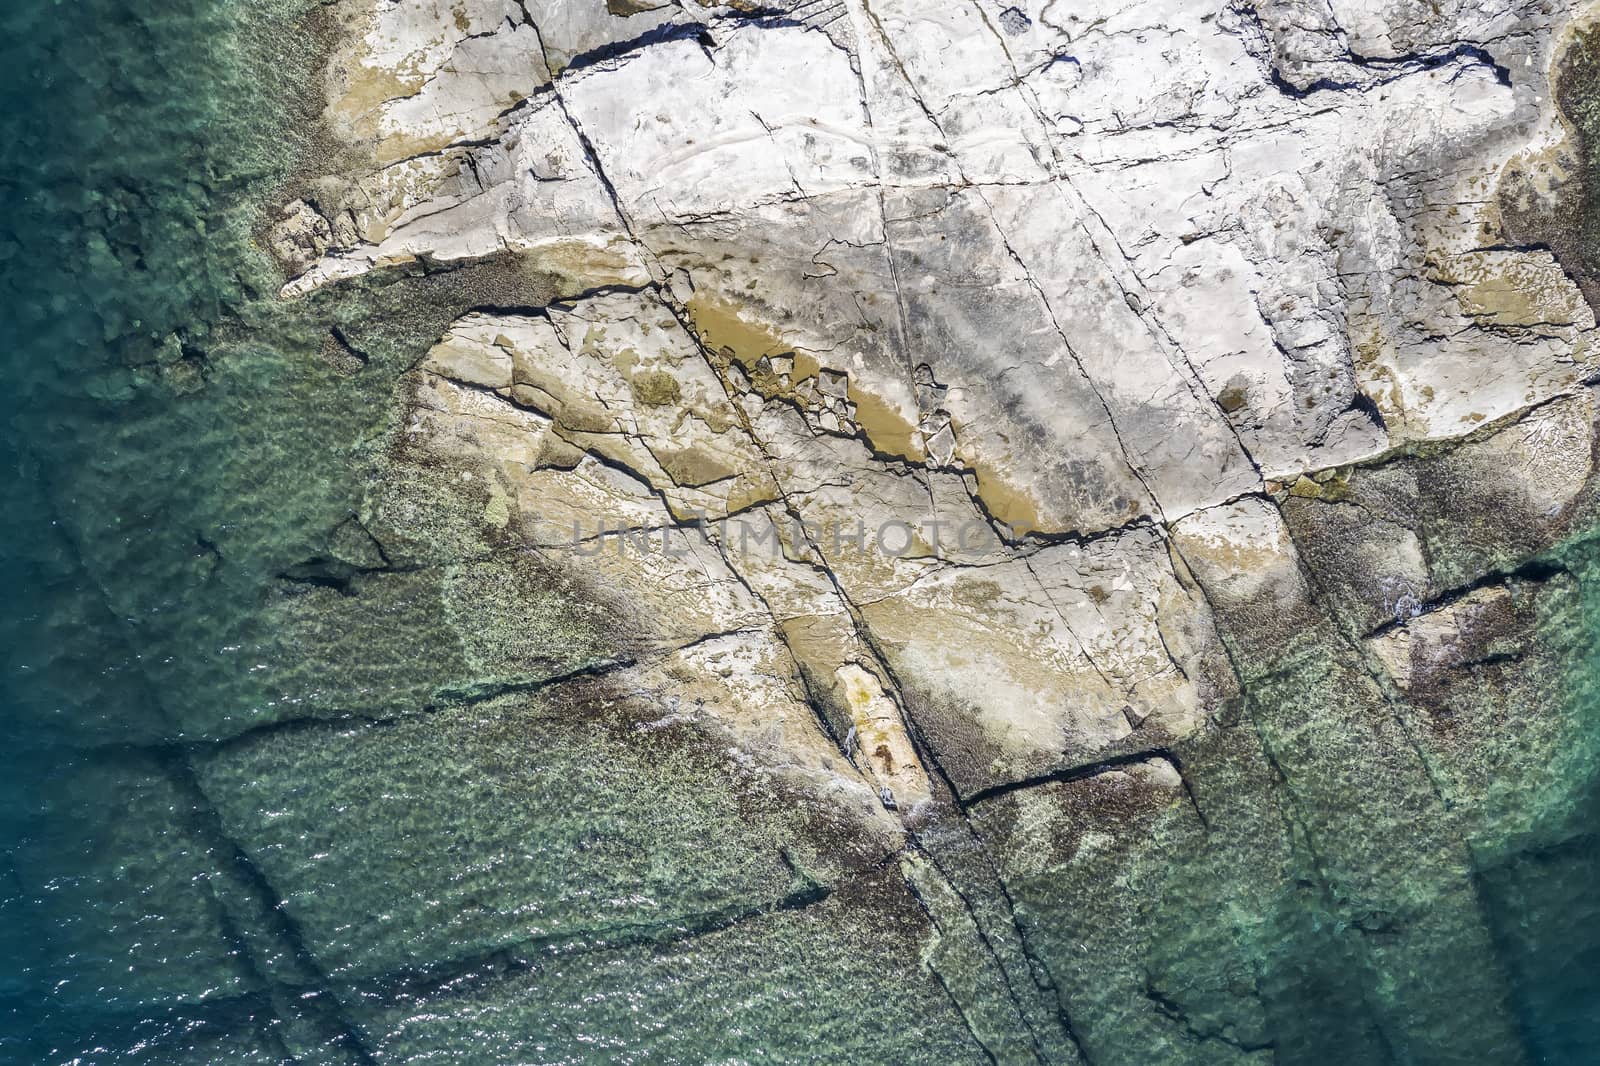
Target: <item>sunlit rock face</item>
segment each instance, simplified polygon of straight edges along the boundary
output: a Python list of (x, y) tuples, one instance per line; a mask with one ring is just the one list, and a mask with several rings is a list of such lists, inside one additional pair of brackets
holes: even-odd
[[(1166, 1062), (1327, 1061), (1518, 1062), (1529, 1058), (1480, 874), (1538, 839), (1538, 818), (1516, 810), (1570, 730), (1558, 660), (1574, 651), (1575, 582), (1550, 549), (1594, 519), (1596, 330), (1587, 285), (1587, 23), (1580, 12), (1541, 3), (1092, 3), (889, 0), (795, 5), (350, 1), (325, 76), (329, 160), (268, 227), (294, 301), (355, 280), (510, 266), (543, 298), (464, 313), (401, 380), (360, 519), (388, 564), (457, 567), (492, 556), (585, 619), (582, 653), (552, 624), (541, 665), (482, 695), (495, 730), (534, 728), (571, 739), (605, 720), (606, 744), (720, 753), (669, 773), (665, 794), (727, 787), (767, 841), (704, 914), (828, 904), (879, 954), (906, 965), (906, 995), (944, 1003), (923, 1039), (1006, 1061)], [(428, 1024), (374, 1013), (373, 1041), (417, 1054), (517, 991), (497, 984), (428, 998)], [(870, 994), (860, 969), (804, 976), (831, 995)], [(380, 955), (338, 942), (340, 966), (382, 968)], [(631, 988), (602, 959), (578, 983)], [(690, 846), (677, 824), (658, 844), (669, 855)], [(336, 898), (310, 928), (341, 929)]]

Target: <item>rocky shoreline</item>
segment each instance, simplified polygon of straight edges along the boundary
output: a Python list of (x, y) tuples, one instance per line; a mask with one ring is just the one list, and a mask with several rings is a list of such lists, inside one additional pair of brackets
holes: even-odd
[[(343, 0), (325, 81), (331, 173), (307, 173), (263, 231), (286, 271), (285, 303), (444, 275), (492, 278), (398, 381), (372, 441), (358, 512), (285, 582), (273, 615), (305, 700), (196, 761), (195, 776), (225, 831), (283, 900), (306, 959), (361, 1056), (417, 1062), (496, 1032), (484, 1061), (563, 1060), (595, 1038), (618, 1060), (1133, 1062), (1536, 1062), (1500, 871), (1586, 832), (1563, 806), (1590, 723), (1572, 690), (1571, 665), (1590, 653), (1576, 540), (1596, 525), (1596, 337), (1589, 264), (1591, 22), (1538, 4), (1105, 5), (856, 2), (780, 6)], [(325, 358), (359, 374), (366, 342), (359, 328), (330, 331)], [(362, 869), (409, 867), (409, 875), (371, 885)]]

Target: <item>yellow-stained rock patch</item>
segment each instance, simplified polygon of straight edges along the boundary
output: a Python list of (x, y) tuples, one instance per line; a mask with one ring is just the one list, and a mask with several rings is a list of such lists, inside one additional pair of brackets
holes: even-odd
[(891, 792), (898, 807), (905, 809), (931, 797), (928, 780), (907, 734), (897, 706), (888, 698), (877, 678), (861, 666), (851, 663), (839, 667), (835, 672), (835, 679), (842, 689), (855, 727), (855, 741), (860, 763), (875, 783)]

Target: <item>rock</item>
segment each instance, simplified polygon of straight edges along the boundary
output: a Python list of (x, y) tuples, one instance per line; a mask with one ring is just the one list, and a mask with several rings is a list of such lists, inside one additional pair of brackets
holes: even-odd
[(272, 227), (269, 237), (270, 248), (289, 274), (298, 275), (321, 258), (328, 250), (333, 238), (332, 228), (327, 219), (312, 206), (303, 200), (295, 200), (284, 207), (280, 220)]
[[(834, 6), (626, 2), (405, 4), (344, 0), (324, 119), (343, 160), (271, 229), (291, 300), (368, 275), (506, 269), (539, 283), (540, 302), (471, 301), (399, 380), (359, 512), (382, 560), (311, 569), (280, 607), (310, 673), (335, 673), (307, 714), (343, 706), (394, 726), (306, 726), (316, 743), (269, 733), (207, 763), (201, 780), (237, 833), (285, 883), (304, 885), (365, 848), (400, 849), (376, 795), (382, 782), (448, 767), (417, 801), (428, 847), (513, 872), (466, 886), (441, 860), (375, 903), (340, 893), (292, 902), (325, 964), (364, 982), (495, 959), (497, 975), (351, 1002), (371, 1046), (405, 1056), (447, 1046), (484, 1014), (512, 1016), (502, 1058), (552, 1036), (525, 1003), (561, 1003), (636, 1049), (677, 1048), (680, 990), (664, 991), (649, 1034), (593, 1005), (636, 990), (635, 970), (696, 958), (720, 996), (753, 996), (717, 950), (771, 950), (797, 984), (796, 1017), (817, 989), (909, 1026), (871, 968), (920, 944), (904, 993), (929, 1012), (928, 1047), (1001, 1061), (1256, 1062), (1281, 1057), (1526, 1062), (1501, 928), (1485, 917), (1483, 884), (1523, 893), (1516, 857), (1568, 832), (1541, 767), (1579, 732), (1557, 664), (1579, 653), (1570, 570), (1545, 556), (1595, 520), (1595, 298), (1576, 224), (1551, 221), (1581, 179), (1557, 158), (1584, 132), (1562, 80), (1573, 13), (1539, 4), (1371, 3), (1012, 5), (890, 0)], [(319, 767), (323, 788), (359, 806), (324, 854), (259, 818), (243, 782), (278, 779), (286, 751)], [(653, 848), (679, 881), (616, 891), (626, 943), (575, 884), (623, 877)], [(446, 792), (515, 807), (517, 830), (479, 839)], [(846, 1024), (815, 1056), (905, 1058)], [(563, 791), (536, 770), (548, 750), (592, 776)], [(517, 908), (519, 878), (562, 912), (536, 922)], [(593, 817), (632, 843), (614, 854), (572, 828)], [(717, 827), (703, 867), (693, 862), (695, 819)], [(405, 633), (429, 634), (427, 663), (406, 662)], [(823, 907), (865, 944), (817, 930)], [(397, 632), (359, 656), (379, 613)], [(426, 901), (440, 884), (456, 893), (441, 920)], [(647, 959), (674, 922), (690, 932)], [(285, 794), (299, 826), (318, 808)]]

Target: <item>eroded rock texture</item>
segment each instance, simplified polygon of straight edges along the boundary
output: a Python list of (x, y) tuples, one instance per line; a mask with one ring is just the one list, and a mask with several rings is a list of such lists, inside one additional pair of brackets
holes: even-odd
[[(341, 150), (272, 225), (291, 300), (356, 279), (509, 268), (537, 299), (475, 305), (404, 376), (376, 440), (363, 510), (281, 602), (282, 631), (306, 664), (300, 714), (358, 717), (246, 734), (205, 755), (194, 774), (228, 835), (283, 899), (299, 948), (347, 1045), (378, 1061), (422, 1061), (495, 1031), (482, 1061), (673, 1060), (1148, 1062), (1524, 1062), (1541, 1055), (1512, 979), (1525, 960), (1499, 923), (1503, 873), (1568, 833), (1550, 773), (1577, 729), (1564, 669), (1583, 649), (1576, 579), (1553, 548), (1595, 520), (1596, 335), (1589, 244), (1591, 30), (1583, 12), (1541, 3), (1017, 3), (945, 0), (749, 4), (346, 0), (346, 35), (328, 64), (326, 122)], [(359, 872), (410, 852), (415, 880), (369, 885)]]

